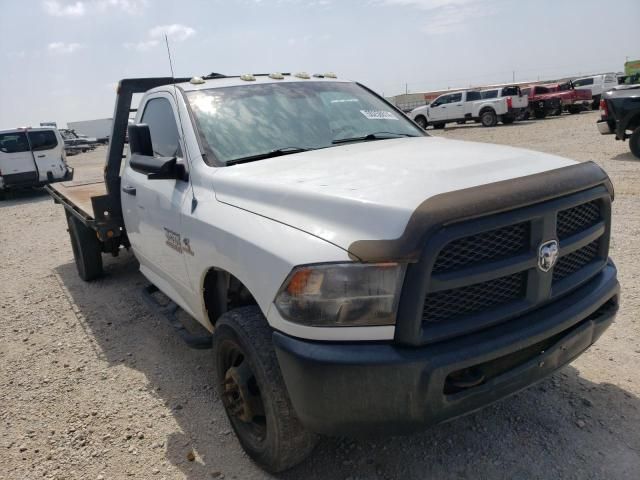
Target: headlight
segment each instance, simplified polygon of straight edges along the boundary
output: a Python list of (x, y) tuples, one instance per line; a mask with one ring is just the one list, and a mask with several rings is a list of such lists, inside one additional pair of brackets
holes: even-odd
[(371, 264), (347, 263), (303, 266), (295, 268), (284, 283), (275, 299), (275, 305), (282, 316), (290, 321), (310, 326), (364, 326), (391, 325), (395, 323), (400, 290), (406, 266), (397, 263)]

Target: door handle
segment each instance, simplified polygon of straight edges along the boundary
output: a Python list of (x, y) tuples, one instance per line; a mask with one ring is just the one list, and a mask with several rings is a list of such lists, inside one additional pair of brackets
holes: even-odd
[(37, 155), (38, 158), (43, 158), (47, 155), (43, 154), (41, 155)]
[(136, 189), (135, 187), (127, 186), (123, 186), (122, 189), (123, 192), (134, 196), (136, 195)]

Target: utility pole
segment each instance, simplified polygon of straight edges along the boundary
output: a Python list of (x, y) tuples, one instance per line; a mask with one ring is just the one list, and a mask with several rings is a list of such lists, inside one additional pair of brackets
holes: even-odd
[(405, 83), (405, 95), (408, 95), (408, 83)]

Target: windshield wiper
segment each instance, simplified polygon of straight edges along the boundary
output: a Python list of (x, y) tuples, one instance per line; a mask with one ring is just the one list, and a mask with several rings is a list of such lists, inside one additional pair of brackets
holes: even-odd
[(400, 137), (414, 137), (418, 136), (405, 133), (387, 132), (376, 132), (363, 136), (357, 137), (336, 139), (331, 142), (334, 144), (338, 144), (350, 142), (363, 141), (368, 141), (390, 139)]
[(284, 147), (269, 151), (264, 153), (243, 157), (230, 160), (226, 162), (226, 166), (237, 164), (244, 163), (270, 158), (291, 154), (293, 154), (308, 151), (308, 148), (298, 147)]

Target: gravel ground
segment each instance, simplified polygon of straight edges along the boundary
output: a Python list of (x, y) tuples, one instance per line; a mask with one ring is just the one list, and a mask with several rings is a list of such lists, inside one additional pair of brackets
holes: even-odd
[[(0, 203), (0, 317), (0, 479), (89, 479), (156, 478), (196, 480), (214, 478), (248, 479), (271, 478), (252, 463), (242, 451), (223, 412), (222, 404), (211, 386), (213, 368), (211, 351), (194, 351), (185, 346), (166, 323), (145, 304), (138, 293), (145, 283), (131, 254), (105, 259), (107, 276), (95, 283), (85, 284), (76, 275), (62, 210), (43, 193), (26, 193)], [(454, 126), (434, 134), (452, 138), (520, 146), (582, 160), (595, 160), (609, 172), (615, 184), (613, 251), (623, 287), (622, 308), (616, 322), (590, 351), (546, 381), (489, 408), (413, 436), (366, 440), (324, 439), (308, 461), (277, 478), (288, 479), (394, 479), (563, 478), (640, 479), (640, 348), (639, 343), (640, 217), (637, 213), (640, 188), (640, 162), (630, 155), (627, 144), (596, 133), (594, 112), (488, 129), (477, 125)], [(79, 179), (99, 175), (104, 149), (70, 158)]]

